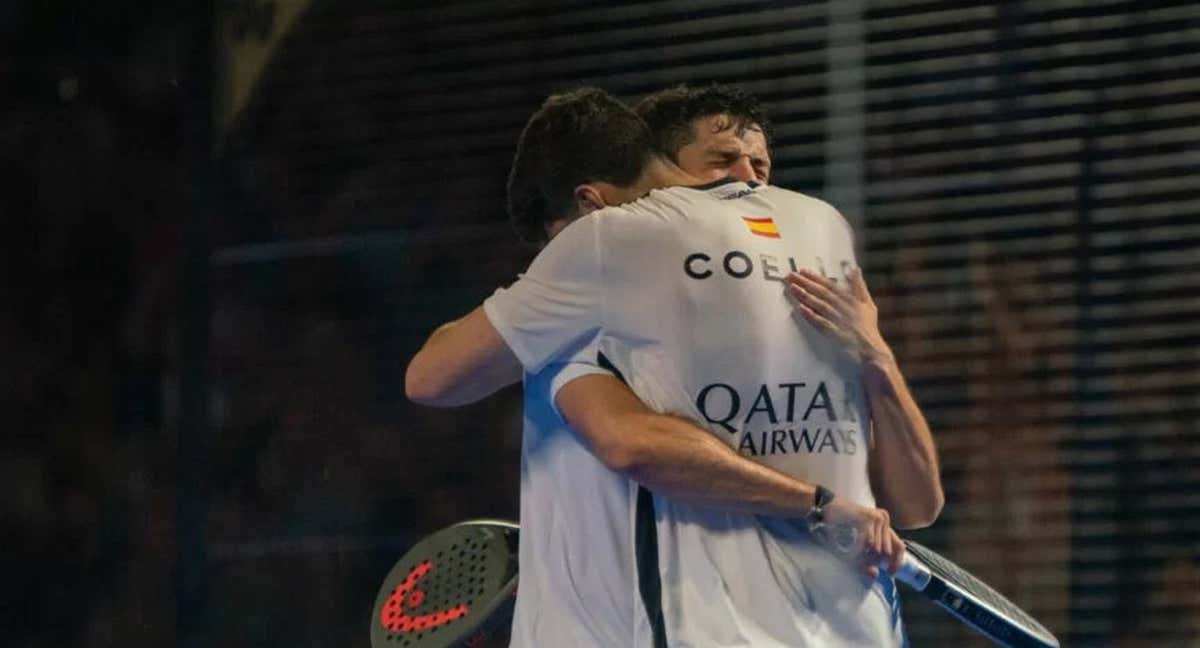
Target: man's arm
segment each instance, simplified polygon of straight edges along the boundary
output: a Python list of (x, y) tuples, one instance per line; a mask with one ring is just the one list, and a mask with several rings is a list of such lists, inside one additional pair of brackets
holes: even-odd
[(862, 362), (865, 390), (873, 425), (870, 473), (873, 489), (883, 507), (890, 511), (896, 528), (918, 528), (931, 525), (940, 512), (944, 503), (935, 445), (928, 425), (909, 389), (888, 346), (878, 329), (878, 312), (859, 270), (848, 277), (849, 290), (838, 289), (829, 279), (804, 269), (787, 277), (787, 289), (801, 315), (819, 330), (839, 340), (846, 350)]
[(945, 504), (936, 452), (930, 429), (890, 352), (887, 358), (878, 358), (864, 362), (864, 386), (871, 413), (873, 449), (869, 466), (871, 481), (876, 486), (880, 504), (893, 513), (893, 520), (898, 528), (920, 528), (933, 524)]
[[(607, 467), (628, 477), (656, 493), (670, 499), (718, 509), (796, 519), (804, 517), (813, 506), (816, 487), (748, 459), (704, 429), (683, 418), (655, 413), (646, 407), (628, 387), (612, 375), (592, 374), (573, 379), (558, 390), (554, 401), (566, 421), (579, 432), (593, 454)], [(872, 555), (886, 557), (890, 565), (898, 566), (904, 550), (903, 544), (892, 529), (887, 510), (860, 506), (837, 496), (826, 512), (829, 523), (854, 525), (862, 533), (869, 571), (874, 572)]]
[(427, 405), (447, 407), (472, 403), (520, 380), (522, 375), (522, 366), (488, 319), (482, 307), (478, 307), (466, 316), (437, 328), (407, 366), (405, 378), (405, 393), (410, 400)]
[(713, 507), (788, 518), (802, 518), (812, 505), (816, 487), (740, 456), (724, 442), (686, 419), (656, 413), (648, 409), (626, 385), (612, 375), (594, 374), (576, 378), (558, 390), (554, 400), (565, 420), (580, 433), (594, 455), (606, 466), (665, 496)]
[(521, 379), (523, 368), (536, 373), (551, 359), (599, 327), (602, 285), (596, 219), (584, 217), (565, 229), (540, 252), (523, 275), (508, 288), (498, 290), (467, 316), (437, 329), (408, 365), (405, 386), (407, 397), (419, 403), (440, 406), (455, 406), (473, 402)]

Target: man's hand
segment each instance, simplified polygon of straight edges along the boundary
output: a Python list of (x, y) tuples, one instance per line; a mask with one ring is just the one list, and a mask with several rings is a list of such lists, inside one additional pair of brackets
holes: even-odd
[(871, 480), (878, 501), (895, 516), (897, 527), (906, 528), (929, 526), (936, 518), (944, 502), (933, 441), (928, 425), (903, 379), (891, 350), (882, 337), (878, 325), (878, 310), (868, 291), (860, 269), (855, 269), (847, 279), (849, 286), (841, 290), (832, 280), (807, 270), (792, 273), (786, 278), (785, 291), (801, 316), (820, 331), (840, 342), (842, 348), (863, 364), (866, 393), (871, 410), (872, 427)]
[(889, 572), (895, 575), (904, 556), (905, 545), (892, 527), (889, 514), (885, 509), (862, 506), (837, 497), (825, 509), (824, 532), (818, 534), (833, 551), (845, 559), (856, 562), (873, 578), (878, 577), (880, 560), (886, 560)]
[(860, 269), (855, 269), (847, 279), (849, 286), (844, 289), (840, 288), (830, 279), (805, 269), (790, 274), (785, 278), (786, 293), (802, 316), (817, 329), (839, 341), (847, 352), (862, 362), (888, 363), (895, 362), (892, 353), (882, 336), (878, 326), (878, 310), (869, 293)]
[(872, 487), (877, 501), (891, 513), (899, 528), (919, 528), (933, 523), (944, 503), (935, 448), (929, 428), (898, 367), (890, 348), (883, 339), (878, 326), (878, 311), (858, 268), (847, 278), (849, 286), (840, 290), (832, 280), (807, 270), (790, 274), (786, 279), (786, 293), (800, 315), (820, 331), (840, 342), (842, 348), (862, 363), (865, 390), (871, 413), (872, 439), (870, 466)]

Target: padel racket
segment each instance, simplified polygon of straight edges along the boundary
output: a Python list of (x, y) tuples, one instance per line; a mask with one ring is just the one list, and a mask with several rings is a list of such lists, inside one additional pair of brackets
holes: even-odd
[(492, 633), (511, 623), (517, 583), (518, 525), (500, 520), (471, 520), (445, 528), (423, 539), (402, 556), (388, 574), (379, 590), (372, 610), (370, 635), (372, 648), (474, 648), (481, 645)]
[[(901, 565), (895, 574), (895, 578), (921, 593), (965, 624), (987, 637), (997, 644), (1011, 648), (1059, 648), (1058, 639), (1031, 616), (1004, 596), (970, 573), (936, 552), (914, 541), (905, 540), (906, 551)], [(824, 527), (833, 534), (822, 534), (817, 524), (816, 533), (834, 552), (844, 556), (858, 554), (858, 530), (848, 526)], [(886, 561), (879, 568), (886, 568)]]
[(1000, 645), (1015, 648), (1059, 648), (1059, 642), (1047, 629), (1026, 612), (976, 577), (936, 552), (913, 541), (907, 539), (905, 558), (896, 578), (920, 592), (961, 621)]

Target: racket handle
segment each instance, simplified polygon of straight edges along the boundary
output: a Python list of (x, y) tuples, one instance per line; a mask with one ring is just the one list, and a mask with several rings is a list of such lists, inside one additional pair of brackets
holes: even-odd
[[(823, 539), (825, 544), (844, 557), (854, 556), (859, 550), (859, 532), (855, 527), (847, 525), (826, 525), (816, 524), (809, 527), (811, 533)], [(923, 591), (928, 585), (931, 579), (931, 571), (915, 557), (906, 552), (894, 577), (917, 591)], [(878, 563), (879, 569), (886, 570), (889, 566), (886, 559), (880, 559)]]
[[(906, 552), (899, 568), (893, 577), (918, 591), (923, 591), (928, 585), (931, 579), (931, 571), (917, 559)], [(883, 570), (888, 568), (887, 560), (881, 560), (878, 567)]]

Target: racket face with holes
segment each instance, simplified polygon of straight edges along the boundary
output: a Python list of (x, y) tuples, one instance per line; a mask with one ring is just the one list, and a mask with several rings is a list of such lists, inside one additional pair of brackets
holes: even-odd
[(929, 570), (932, 578), (922, 592), (935, 603), (965, 623), (1000, 645), (1015, 648), (1058, 648), (1059, 642), (1050, 632), (1026, 612), (976, 577), (936, 552), (908, 539), (905, 543), (908, 554)]
[(517, 579), (517, 525), (499, 520), (476, 520), (453, 525), (424, 538), (402, 556), (388, 574), (379, 590), (373, 607), (370, 632), (372, 648), (444, 648), (479, 645), (491, 632), (511, 622)]

